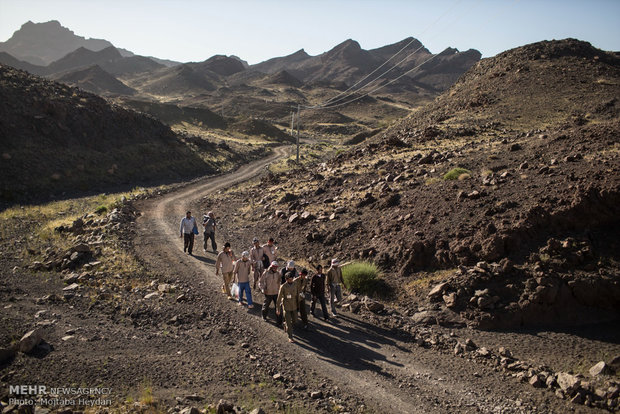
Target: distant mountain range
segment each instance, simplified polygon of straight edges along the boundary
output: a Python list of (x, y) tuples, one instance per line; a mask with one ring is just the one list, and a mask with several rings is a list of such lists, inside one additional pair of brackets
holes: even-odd
[[(380, 92), (364, 98), (362, 112), (358, 109), (333, 116), (312, 116), (325, 132), (348, 134), (378, 127), (378, 119), (393, 119), (406, 115), (408, 110), (432, 99), (448, 88), (464, 73), (482, 57), (476, 49), (463, 52), (449, 48), (438, 54), (432, 54), (417, 40), (410, 37), (393, 44), (365, 51), (356, 40), (349, 39), (316, 56), (309, 55), (302, 49), (287, 56), (277, 57), (252, 65), (236, 56), (215, 55), (201, 62), (182, 63), (135, 55), (129, 51), (117, 48), (108, 41), (100, 39), (85, 39), (55, 21), (45, 23), (26, 22), (8, 41), (0, 43), (0, 63), (78, 87), (99, 95), (115, 97), (130, 96), (132, 101), (171, 102), (184, 107), (203, 107), (226, 115), (265, 119), (283, 125), (289, 124), (289, 109), (299, 104), (309, 106), (340, 95), (355, 84), (366, 89), (344, 95), (338, 104), (346, 104), (348, 99), (362, 98), (364, 93), (382, 87)], [(353, 119), (359, 124), (352, 129), (341, 124), (329, 126), (329, 119)]]
[[(407, 46), (400, 55), (378, 73), (392, 69), (386, 78), (394, 78), (403, 74), (403, 68), (408, 69), (434, 56), (416, 39), (408, 38), (397, 43), (372, 50), (363, 50), (357, 41), (349, 39), (320, 55), (310, 56), (302, 49), (288, 56), (278, 57), (251, 66), (238, 57), (217, 55), (199, 63), (187, 63), (188, 68), (156, 72), (152, 83), (158, 84), (157, 79), (178, 78), (173, 82), (182, 85), (181, 90), (189, 86), (186, 82), (195, 82), (199, 90), (209, 90), (223, 78), (245, 71), (267, 74), (276, 74), (283, 71), (304, 84), (315, 82), (343, 82), (350, 84), (375, 70), (395, 53)], [(178, 62), (139, 56), (135, 56), (132, 52), (114, 47), (109, 41), (101, 39), (87, 39), (62, 26), (58, 21), (35, 23), (28, 21), (8, 40), (0, 44), (0, 62), (40, 75), (47, 76), (96, 65), (114, 77), (141, 72), (152, 72), (166, 67), (177, 66)], [(480, 59), (480, 52), (473, 50), (461, 53), (453, 49), (448, 49), (434, 58), (432, 64), (426, 64), (421, 72), (411, 76), (421, 82), (429, 79), (429, 71), (433, 71), (433, 79), (428, 85), (434, 88), (444, 89), (454, 82), (458, 76)], [(397, 69), (392, 65), (402, 61)]]

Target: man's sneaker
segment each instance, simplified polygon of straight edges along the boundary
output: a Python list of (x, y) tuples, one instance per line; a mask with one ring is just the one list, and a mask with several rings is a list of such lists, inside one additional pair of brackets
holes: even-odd
[(248, 309), (252, 309), (254, 307), (251, 303), (249, 306), (248, 304)]

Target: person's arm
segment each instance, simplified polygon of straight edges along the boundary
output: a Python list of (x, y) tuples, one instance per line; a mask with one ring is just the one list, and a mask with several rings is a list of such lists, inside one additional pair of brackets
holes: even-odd
[(238, 263), (241, 261), (236, 261), (238, 262), (234, 262), (233, 269), (233, 283), (236, 283), (238, 279), (238, 273), (240, 264)]
[(280, 288), (277, 299), (276, 300), (276, 314), (279, 315), (280, 313), (280, 309), (282, 305), (283, 299), (283, 292), (284, 286), (283, 284)]

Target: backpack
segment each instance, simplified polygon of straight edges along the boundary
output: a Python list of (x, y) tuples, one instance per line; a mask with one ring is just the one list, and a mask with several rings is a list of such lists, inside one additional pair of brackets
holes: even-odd
[(263, 253), (263, 256), (261, 260), (263, 264), (263, 268), (266, 269), (268, 269), (269, 268), (271, 263), (269, 258), (266, 253)]

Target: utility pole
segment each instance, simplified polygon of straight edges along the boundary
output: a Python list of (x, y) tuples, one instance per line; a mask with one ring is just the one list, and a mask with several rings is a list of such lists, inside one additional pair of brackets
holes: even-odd
[(291, 133), (290, 133), (293, 138), (294, 135), (294, 111), (291, 111)]
[(299, 135), (300, 112), (300, 104), (298, 104), (297, 113), (297, 126), (296, 141), (297, 151), (296, 160), (299, 165), (299, 154), (300, 150)]

